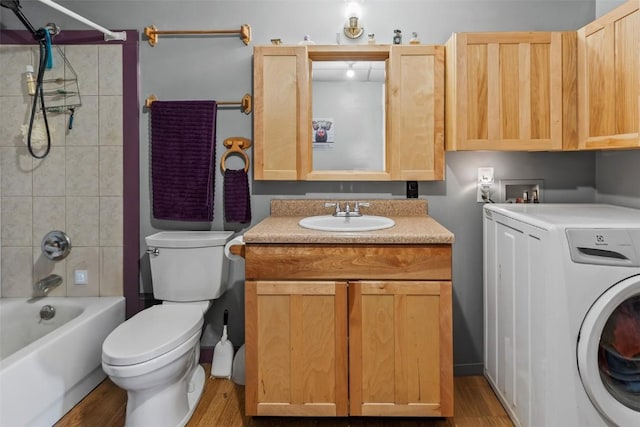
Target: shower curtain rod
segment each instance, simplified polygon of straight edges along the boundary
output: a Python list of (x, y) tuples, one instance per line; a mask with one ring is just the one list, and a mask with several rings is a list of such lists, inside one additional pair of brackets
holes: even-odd
[(105, 41), (119, 40), (126, 41), (126, 32), (114, 32), (105, 28), (74, 12), (50, 0), (36, 0), (63, 13), (95, 29), (103, 33)]

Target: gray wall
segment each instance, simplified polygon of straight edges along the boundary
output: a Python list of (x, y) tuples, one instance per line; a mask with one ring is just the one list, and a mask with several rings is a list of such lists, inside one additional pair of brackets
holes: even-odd
[[(457, 373), (479, 373), (482, 365), (482, 255), (481, 204), (475, 202), (476, 167), (493, 166), (497, 179), (544, 179), (545, 202), (589, 202), (595, 200), (595, 153), (517, 153), (463, 152), (446, 154), (446, 181), (440, 182), (420, 183), (420, 197), (428, 199), (431, 215), (457, 235), (454, 250), (454, 355)], [(316, 43), (334, 43), (344, 23), (342, 0), (239, 1), (195, 1), (163, 0), (129, 1), (86, 0), (58, 2), (108, 28), (141, 30), (149, 24), (161, 29), (211, 29), (238, 28), (241, 23), (251, 24), (255, 44), (267, 44), (271, 38), (281, 38), (286, 43), (297, 43), (307, 33)], [(395, 28), (401, 29), (406, 43), (414, 30), (424, 44), (443, 44), (455, 31), (575, 30), (595, 18), (595, 0), (553, 1), (442, 1), (367, 0), (363, 5), (363, 22), (366, 33), (375, 32), (377, 43), (390, 43)], [(162, 100), (189, 99), (239, 100), (252, 86), (252, 48), (244, 46), (236, 37), (192, 37), (174, 38), (161, 36), (157, 47), (151, 47), (143, 40), (140, 46), (140, 74), (141, 102), (152, 93)], [(268, 215), (271, 198), (296, 197), (350, 198), (363, 197), (405, 197), (405, 183), (323, 182), (319, 183), (255, 182), (251, 183), (253, 225)], [(145, 250), (143, 237), (159, 229), (195, 227), (244, 231), (242, 226), (223, 222), (221, 189), (222, 177), (217, 173), (215, 219), (212, 224), (163, 224), (151, 219), (149, 206), (148, 115), (143, 111), (140, 130), (141, 144), (141, 250)], [(243, 341), (242, 261), (233, 267), (233, 289), (214, 305), (215, 331), (206, 331), (205, 344), (215, 342), (219, 333), (223, 307), (229, 307), (231, 314), (230, 336), (236, 346)], [(232, 109), (219, 112), (217, 125), (218, 159), (223, 151), (222, 141), (229, 136), (252, 136), (252, 118)], [(25, 13), (37, 26), (52, 21), (68, 29), (87, 29), (83, 25), (39, 3), (23, 1)], [(1, 23), (9, 28), (20, 28), (18, 22), (2, 8)], [(149, 289), (149, 272), (144, 268), (141, 275), (145, 289)]]

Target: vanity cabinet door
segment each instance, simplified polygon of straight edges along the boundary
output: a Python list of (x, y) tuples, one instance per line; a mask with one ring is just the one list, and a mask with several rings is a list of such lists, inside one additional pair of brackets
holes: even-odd
[(249, 281), (245, 282), (245, 299), (246, 321), (245, 329), (246, 373), (245, 402), (247, 415), (282, 416), (346, 416), (348, 411), (347, 380), (347, 301), (346, 282), (322, 281)]
[(258, 180), (297, 180), (307, 172), (303, 169), (308, 167), (308, 160), (302, 165), (300, 146), (301, 141), (308, 141), (310, 137), (310, 87), (307, 62), (307, 55), (304, 46), (289, 47), (277, 46), (255, 46), (254, 51), (254, 148), (253, 156), (254, 166), (254, 178)]
[(607, 14), (578, 30), (578, 52), (579, 110), (579, 148), (586, 149), (628, 148), (640, 146), (639, 124), (640, 120), (640, 17), (639, 4), (636, 0), (625, 3)]
[(455, 33), (447, 43), (446, 132), (446, 150), (516, 150), (524, 151), (577, 149), (577, 125), (576, 32), (505, 32), (501, 33)]
[(412, 45), (408, 46), (391, 46), (389, 66), (388, 89), (389, 104), (387, 117), (389, 130), (386, 151), (392, 180), (444, 180), (444, 172), (444, 46)]
[(350, 414), (360, 416), (429, 416), (446, 417), (453, 416), (453, 387), (451, 281), (359, 281), (349, 283), (349, 368)]

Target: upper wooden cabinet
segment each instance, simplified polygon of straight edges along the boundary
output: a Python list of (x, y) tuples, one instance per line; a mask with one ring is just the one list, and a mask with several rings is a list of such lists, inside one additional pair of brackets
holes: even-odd
[(525, 151), (577, 149), (576, 74), (576, 32), (491, 32), (486, 33), (455, 33), (447, 43), (446, 66), (446, 149), (451, 150), (520, 150)]
[(624, 4), (584, 27), (578, 30), (579, 134), (579, 148), (588, 149), (630, 148), (640, 146), (639, 124), (640, 120), (639, 104), (640, 98), (640, 2), (633, 0)]
[[(258, 180), (443, 180), (444, 175), (444, 46), (414, 45), (410, 46), (374, 45), (354, 45), (348, 46), (310, 45), (306, 46), (255, 46), (254, 54), (254, 178)], [(312, 141), (312, 65), (314, 61), (339, 61), (345, 64), (361, 61), (380, 61), (385, 74), (383, 87), (385, 103), (380, 108), (384, 110), (379, 132), (384, 135), (384, 147), (380, 147), (382, 161), (380, 170), (344, 169), (314, 169)], [(345, 123), (339, 123), (336, 116), (336, 136)], [(348, 146), (349, 139), (335, 142)], [(369, 148), (354, 147), (363, 152)]]
[(256, 46), (254, 50), (254, 176), (255, 180), (298, 180), (301, 174), (299, 141), (306, 141), (310, 138), (309, 83), (306, 53), (303, 48), (294, 47)]

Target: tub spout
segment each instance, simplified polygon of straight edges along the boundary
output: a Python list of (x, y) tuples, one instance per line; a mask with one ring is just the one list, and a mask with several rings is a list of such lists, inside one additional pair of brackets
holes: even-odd
[(63, 282), (63, 278), (56, 274), (51, 274), (38, 281), (34, 286), (35, 289), (42, 292), (46, 295), (52, 290), (57, 287)]

